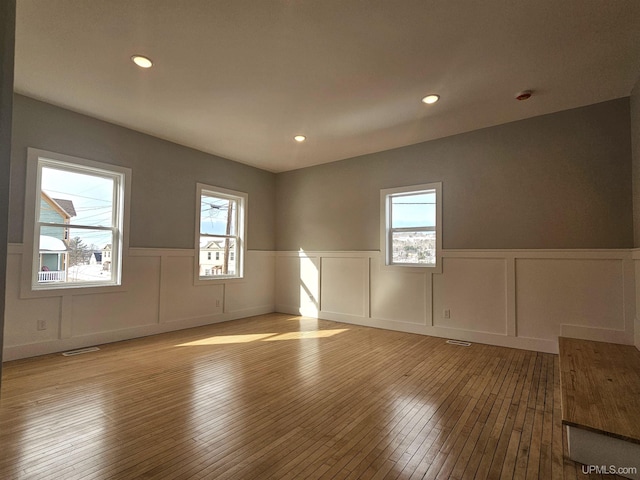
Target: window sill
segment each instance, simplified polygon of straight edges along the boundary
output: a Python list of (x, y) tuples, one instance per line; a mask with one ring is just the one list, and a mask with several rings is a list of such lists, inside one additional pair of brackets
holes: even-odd
[(24, 299), (45, 298), (96, 294), (117, 293), (127, 291), (127, 287), (121, 284), (119, 285), (90, 285), (84, 286), (62, 287), (35, 289), (32, 287), (28, 289), (21, 289), (20, 298)]
[(380, 269), (385, 271), (414, 274), (442, 274), (442, 257), (438, 257), (435, 265), (407, 264), (387, 264), (383, 253), (381, 251), (380, 256)]
[(216, 285), (225, 284), (242, 283), (246, 282), (246, 278), (242, 277), (233, 277), (207, 278), (201, 278), (199, 277), (194, 279), (194, 286)]

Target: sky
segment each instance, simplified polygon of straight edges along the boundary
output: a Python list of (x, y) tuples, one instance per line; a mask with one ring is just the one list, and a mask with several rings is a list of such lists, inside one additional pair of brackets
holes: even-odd
[[(112, 226), (112, 215), (113, 179), (43, 167), (41, 179), (41, 189), (53, 199), (72, 200), (77, 216), (71, 218), (71, 223), (90, 226)], [(80, 237), (88, 247), (94, 245), (101, 250), (106, 244), (112, 243), (111, 233), (97, 230), (72, 229), (70, 231), (70, 238)]]
[(435, 226), (436, 218), (436, 195), (434, 191), (429, 193), (423, 193), (408, 195), (397, 195), (392, 197), (392, 228), (401, 228), (416, 227)]
[[(229, 205), (229, 200), (203, 194), (201, 197), (201, 212), (200, 233), (205, 234), (226, 235), (227, 216)], [(232, 221), (232, 225), (231, 235), (235, 234), (234, 229), (235, 225)], [(235, 202), (233, 203), (235, 209)]]

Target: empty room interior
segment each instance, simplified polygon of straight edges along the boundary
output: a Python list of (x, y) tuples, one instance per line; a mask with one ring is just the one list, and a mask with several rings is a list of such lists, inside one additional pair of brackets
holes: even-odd
[(0, 479), (295, 479), (640, 478), (640, 3), (636, 0), (443, 1), (305, 0), (103, 0), (6, 0), (1, 7), (0, 156), (0, 286)]

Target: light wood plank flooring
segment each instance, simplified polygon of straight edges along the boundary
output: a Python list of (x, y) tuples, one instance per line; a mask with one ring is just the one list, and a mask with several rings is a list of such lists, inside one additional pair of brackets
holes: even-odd
[(581, 466), (564, 458), (566, 443), (561, 425), (558, 358), (554, 355), (475, 344), (471, 347), (449, 346), (441, 339), (278, 314), (273, 314), (102, 346), (100, 351), (74, 357), (52, 355), (5, 363), (0, 404), (0, 479), (234, 479), (434, 479), (438, 478), (593, 479), (602, 477), (582, 474)]

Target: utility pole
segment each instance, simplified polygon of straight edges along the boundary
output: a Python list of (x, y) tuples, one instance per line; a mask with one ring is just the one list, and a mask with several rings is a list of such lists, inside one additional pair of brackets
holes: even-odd
[(228, 203), (227, 214), (226, 234), (224, 251), (223, 272), (225, 275), (229, 273), (228, 269), (229, 259), (229, 240), (228, 236), (230, 235), (233, 215), (233, 201), (230, 199)]

